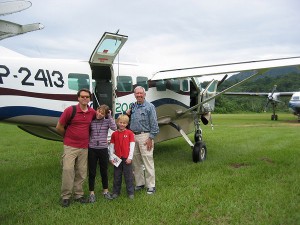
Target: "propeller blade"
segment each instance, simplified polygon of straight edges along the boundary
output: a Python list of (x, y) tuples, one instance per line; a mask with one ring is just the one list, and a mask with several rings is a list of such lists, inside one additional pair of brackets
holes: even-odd
[(267, 100), (267, 101), (264, 108), (264, 111), (265, 113), (268, 105), (271, 101), (275, 101), (276, 103), (276, 99), (273, 98), (273, 96), (276, 90), (277, 86), (278, 85), (274, 85), (274, 86), (271, 93), (268, 95)]

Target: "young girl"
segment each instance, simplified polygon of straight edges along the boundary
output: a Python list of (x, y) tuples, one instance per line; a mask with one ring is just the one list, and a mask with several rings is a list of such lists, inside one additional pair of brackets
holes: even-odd
[(126, 115), (120, 115), (117, 120), (118, 130), (113, 133), (111, 138), (110, 147), (110, 162), (114, 165), (114, 161), (113, 154), (117, 156), (122, 160), (118, 167), (114, 166), (113, 194), (111, 197), (116, 198), (120, 195), (121, 189), (122, 179), (122, 175), (124, 175), (126, 186), (128, 197), (133, 200), (134, 196), (134, 182), (132, 166), (132, 161), (134, 150), (135, 144), (134, 135), (132, 131), (125, 128), (129, 122), (129, 117)]
[(113, 130), (117, 129), (115, 122), (111, 115), (108, 105), (102, 105), (97, 108), (96, 115), (96, 119), (92, 121), (90, 128), (90, 137), (88, 153), (89, 180), (89, 187), (90, 193), (89, 202), (92, 203), (96, 201), (94, 190), (95, 181), (97, 164), (98, 162), (100, 166), (100, 172), (102, 180), (103, 194), (105, 198), (110, 200), (112, 199), (111, 195), (108, 190), (108, 177), (107, 173), (108, 167), (108, 145), (107, 141), (108, 133), (109, 128)]

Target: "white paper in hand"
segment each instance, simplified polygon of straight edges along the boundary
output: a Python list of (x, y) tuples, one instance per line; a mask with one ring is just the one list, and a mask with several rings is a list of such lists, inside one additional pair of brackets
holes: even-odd
[(118, 167), (120, 164), (122, 160), (116, 155), (114, 153), (112, 156), (112, 159), (113, 157), (112, 161), (114, 165), (114, 166)]

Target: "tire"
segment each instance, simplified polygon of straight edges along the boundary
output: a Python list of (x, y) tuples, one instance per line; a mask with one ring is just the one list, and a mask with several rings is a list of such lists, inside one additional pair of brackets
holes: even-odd
[(193, 148), (192, 157), (194, 163), (201, 162), (205, 160), (207, 155), (207, 150), (206, 146), (204, 142), (198, 141), (200, 142), (196, 142)]

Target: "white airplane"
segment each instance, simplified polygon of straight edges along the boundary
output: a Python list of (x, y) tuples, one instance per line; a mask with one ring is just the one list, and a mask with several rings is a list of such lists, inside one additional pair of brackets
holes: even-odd
[[(90, 105), (95, 108), (100, 104), (107, 104), (112, 110), (115, 117), (128, 109), (135, 101), (133, 90), (137, 85), (145, 87), (147, 101), (152, 102), (156, 108), (160, 132), (154, 140), (157, 142), (168, 140), (182, 135), (192, 149), (192, 157), (194, 162), (199, 162), (205, 160), (207, 152), (206, 145), (202, 138), (202, 130), (200, 126), (200, 121), (206, 125), (211, 119), (211, 113), (214, 109), (216, 97), (248, 80), (265, 72), (270, 68), (296, 65), (300, 66), (300, 57), (296, 57), (225, 64), (209, 66), (202, 66), (190, 68), (183, 68), (154, 72), (150, 66), (126, 63), (113, 63), (115, 58), (127, 40), (128, 36), (105, 32), (92, 53), (89, 61), (53, 59), (30, 58), (4, 48), (0, 48), (0, 121), (14, 124), (26, 132), (45, 139), (61, 141), (62, 137), (57, 133), (55, 127), (60, 116), (66, 107), (77, 104), (77, 91), (82, 88), (88, 88), (94, 94)], [(215, 92), (227, 75), (220, 81), (213, 79), (205, 88), (199, 78), (203, 76), (218, 75), (253, 70), (253, 75), (219, 93)], [(186, 134), (195, 131), (193, 143)]]
[(264, 111), (266, 111), (268, 105), (271, 104), (272, 108), (272, 111), (271, 120), (278, 120), (278, 116), (276, 113), (276, 108), (279, 103), (282, 103), (279, 98), (282, 96), (291, 96), (291, 97), (288, 104), (289, 109), (296, 117), (297, 115), (298, 122), (300, 122), (300, 92), (276, 92), (276, 90), (277, 86), (275, 85), (272, 91), (273, 92), (268, 93), (262, 92), (227, 92), (223, 93), (226, 95), (239, 96), (263, 96), (267, 97), (267, 103), (266, 103)]

